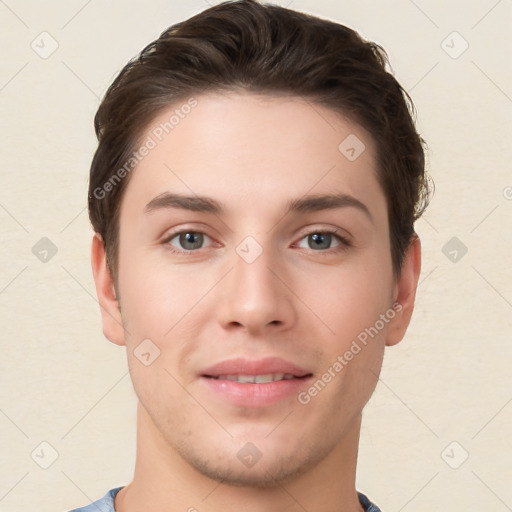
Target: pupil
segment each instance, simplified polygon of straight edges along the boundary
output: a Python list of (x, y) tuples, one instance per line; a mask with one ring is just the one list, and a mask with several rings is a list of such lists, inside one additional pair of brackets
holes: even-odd
[[(332, 235), (325, 233), (327, 234), (323, 234), (319, 233), (321, 234), (315, 234), (311, 235), (312, 239), (315, 241), (316, 247), (328, 248), (329, 244), (330, 236)], [(326, 242), (327, 239), (327, 244)]]
[[(200, 234), (198, 233), (192, 233), (188, 232), (190, 233), (185, 233), (181, 235), (181, 239), (180, 241), (183, 247), (187, 249), (195, 249), (201, 246), (201, 243), (202, 239)], [(192, 247), (186, 245), (188, 244), (192, 244)]]

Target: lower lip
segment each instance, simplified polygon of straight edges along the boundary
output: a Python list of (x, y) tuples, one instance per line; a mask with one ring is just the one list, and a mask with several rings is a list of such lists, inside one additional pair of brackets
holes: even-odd
[(201, 376), (200, 380), (211, 390), (216, 394), (233, 405), (244, 407), (260, 407), (274, 404), (293, 396), (297, 396), (300, 391), (306, 389), (309, 385), (312, 376), (307, 377), (276, 381), (265, 383), (241, 383), (236, 381), (224, 380)]

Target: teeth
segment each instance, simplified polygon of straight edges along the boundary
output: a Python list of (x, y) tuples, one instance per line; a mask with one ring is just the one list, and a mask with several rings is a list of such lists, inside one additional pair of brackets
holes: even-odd
[(271, 374), (259, 375), (255, 377), (254, 382), (257, 383), (263, 383), (275, 381), (284, 379), (283, 378), (284, 374), (280, 373), (282, 374)]
[(255, 382), (255, 378), (254, 376), (246, 375), (239, 375), (237, 379), (238, 382), (245, 383), (253, 383)]
[(266, 383), (283, 380), (289, 380), (294, 378), (294, 374), (275, 373), (277, 374), (248, 375), (219, 375), (216, 379), (235, 381), (242, 383)]

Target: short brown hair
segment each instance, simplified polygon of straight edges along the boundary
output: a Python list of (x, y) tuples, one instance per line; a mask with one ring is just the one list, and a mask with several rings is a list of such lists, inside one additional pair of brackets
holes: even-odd
[(113, 174), (130, 159), (148, 124), (163, 110), (192, 95), (207, 92), (243, 90), (256, 93), (300, 96), (341, 113), (367, 130), (373, 137), (377, 150), (377, 177), (386, 197), (390, 230), (390, 243), (394, 277), (400, 276), (404, 254), (414, 234), (414, 223), (422, 214), (429, 202), (429, 180), (425, 170), (424, 141), (415, 129), (415, 110), (411, 98), (386, 68), (389, 63), (385, 50), (377, 44), (363, 40), (357, 32), (340, 24), (271, 4), (262, 4), (255, 0), (236, 0), (223, 2), (167, 29), (125, 66), (108, 89), (96, 113), (94, 124), (99, 143), (91, 165), (88, 201), (90, 219), (94, 230), (103, 237), (109, 266), (115, 281), (117, 277), (120, 203), (129, 179), (129, 173), (124, 172), (117, 183), (112, 183)]

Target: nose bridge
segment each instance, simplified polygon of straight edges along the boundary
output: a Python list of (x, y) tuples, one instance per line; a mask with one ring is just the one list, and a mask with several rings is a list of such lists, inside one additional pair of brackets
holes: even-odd
[(275, 282), (276, 278), (274, 274), (270, 269), (279, 266), (278, 257), (276, 253), (272, 248), (268, 237), (260, 236), (258, 241), (255, 236), (249, 235), (239, 243), (235, 250), (233, 277), (235, 286), (240, 287), (237, 291), (239, 298), (245, 297), (246, 307), (256, 306), (258, 301), (277, 302), (278, 295), (282, 293), (281, 287)]
[(259, 236), (257, 240), (255, 236), (249, 235), (242, 240), (238, 245), (235, 250), (237, 256), (234, 259), (234, 274), (237, 281), (253, 288), (256, 286), (254, 291), (265, 292), (271, 292), (270, 287), (276, 283), (271, 283), (271, 277), (275, 277), (270, 268), (279, 266), (278, 256), (271, 246), (270, 237)]
[(232, 260), (232, 270), (223, 288), (221, 314), (222, 320), (224, 324), (234, 323), (243, 325), (247, 329), (254, 332), (275, 324), (286, 325), (293, 321), (293, 306), (288, 295), (287, 288), (278, 276), (283, 268), (278, 252), (271, 247), (270, 238), (262, 235), (258, 241), (255, 236), (246, 236), (235, 248)]

